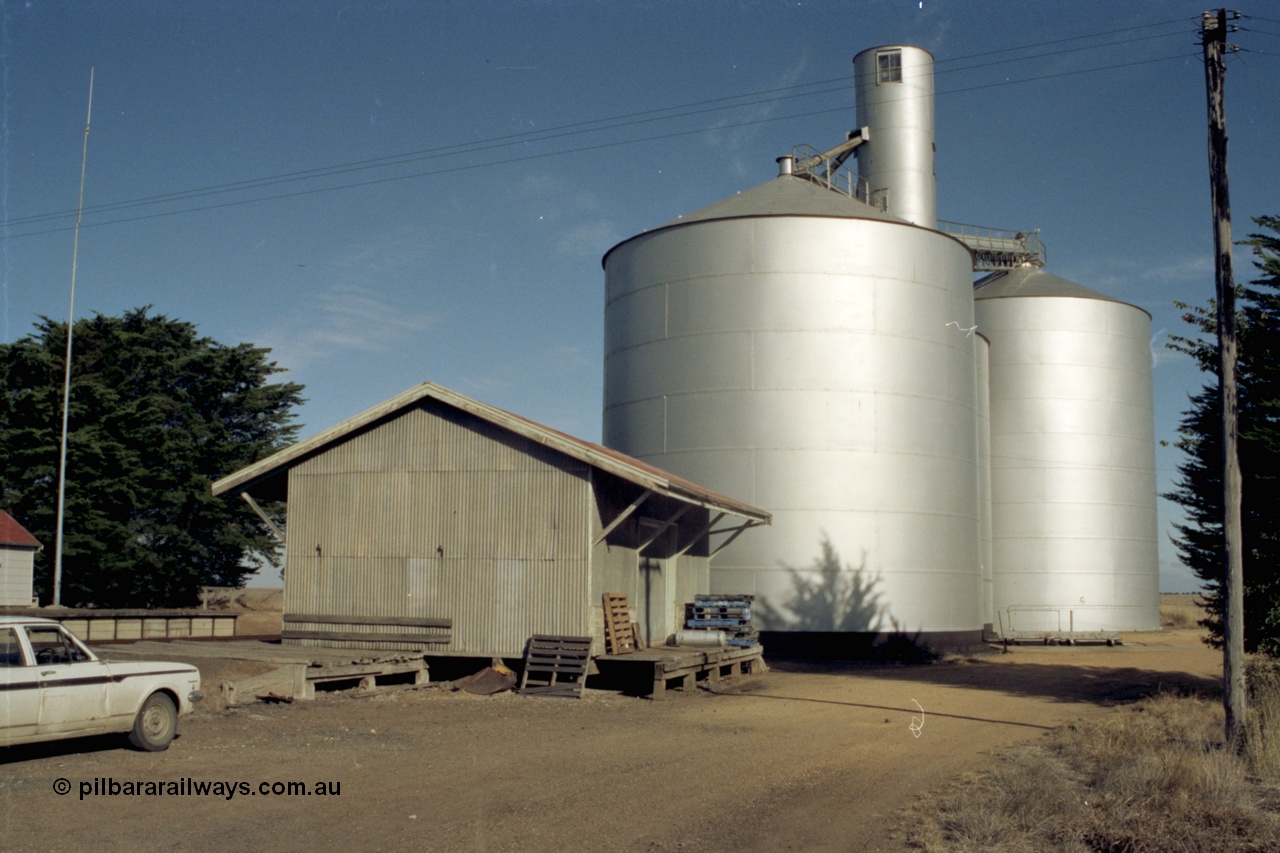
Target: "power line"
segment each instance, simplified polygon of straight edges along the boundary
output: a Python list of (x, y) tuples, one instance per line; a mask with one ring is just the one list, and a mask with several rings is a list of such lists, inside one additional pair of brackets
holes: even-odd
[[(225, 202), (87, 224), (82, 227), (94, 227), (140, 221), (182, 214), (306, 196), (346, 189), (353, 189), (400, 181), (490, 167), (490, 163), (484, 162), (371, 180)], [(674, 138), (813, 116), (847, 111), (846, 105), (832, 108), (655, 135), (509, 158), (506, 162), (522, 162)], [(939, 92), (940, 95), (955, 94), (997, 87), (1097, 72), (1175, 59), (1190, 55), (1179, 54), (1159, 58), (1058, 73), (1023, 79), (986, 84)], [(58, 227), (9, 236), (14, 237), (34, 236), (67, 231), (69, 227)]]
[[(838, 92), (850, 92), (847, 76), (647, 110), (537, 130), (348, 163), (98, 205), (86, 208), (88, 213), (103, 213), (194, 199), (222, 193), (241, 192), (287, 183), (324, 178), (505, 147), (554, 140), (587, 133), (601, 132), (654, 122), (678, 119), (786, 100)], [(463, 166), (227, 202), (91, 223), (95, 225), (114, 224), (258, 202), (276, 200), (477, 168), (486, 164)], [(508, 160), (514, 162), (606, 148), (841, 111), (847, 106), (768, 119), (761, 119), (536, 154)], [(942, 75), (1092, 49), (1100, 49), (1179, 34), (1166, 33), (1094, 45), (1090, 45), (944, 70)], [(937, 92), (944, 95), (1164, 61), (1179, 57), (1172, 56), (1072, 71)], [(951, 62), (1135, 31), (1185, 21), (1167, 21), (942, 60)], [(7, 220), (4, 227), (31, 225), (67, 217), (72, 211), (58, 211)], [(0, 237), (4, 239), (51, 233), (67, 229), (62, 227)], [(798, 91), (834, 83), (841, 85), (802, 93)]]
[[(274, 195), (257, 197), (118, 219), (86, 224), (83, 228), (125, 223), (183, 214), (278, 200), (284, 200), (340, 190), (360, 188), (388, 183), (491, 167), (492, 163), (484, 162), (449, 167), (428, 171), (336, 185)], [(722, 125), (637, 138), (626, 139), (569, 149), (557, 150), (508, 158), (504, 162), (517, 163), (647, 142), (657, 141), (797, 118), (847, 111), (847, 107), (841, 106), (828, 109)], [(67, 231), (67, 226), (12, 235), (17, 238)]]
[[(705, 100), (671, 107), (657, 108), (601, 119), (579, 122), (465, 143), (457, 143), (418, 151), (228, 183), (92, 206), (85, 210), (90, 213), (101, 213), (245, 190), (400, 165), (464, 153), (482, 152), (521, 143), (539, 142), (587, 133), (592, 133), (752, 106), (793, 98), (848, 92), (848, 76)], [(937, 76), (1086, 50), (1107, 48), (1144, 40), (1169, 37), (1178, 33), (1167, 33), (1096, 45), (1089, 45), (1025, 57), (1012, 58), (942, 71)], [(5, 225), (12, 227), (65, 218), (71, 211), (55, 211), (7, 220)], [(803, 93), (793, 91), (834, 83), (840, 85)], [(1043, 43), (1054, 44), (1096, 36), (1080, 36)], [(1114, 32), (1122, 32), (1160, 25), (1146, 25)], [(1007, 51), (992, 51), (974, 56), (991, 55)], [(1020, 50), (1041, 45), (1033, 45), (1009, 50)], [(725, 103), (755, 98), (744, 103)]]
[[(617, 129), (662, 120), (688, 117), (798, 97), (847, 91), (847, 78), (838, 78), (841, 86), (798, 95), (770, 98), (739, 104), (723, 105), (654, 118), (637, 118), (631, 121), (620, 121), (624, 118), (683, 108), (677, 107), (655, 109), (627, 115), (484, 139), (475, 142), (459, 143), (350, 163), (299, 171), (118, 202), (100, 204), (86, 209), (90, 212), (106, 212), (150, 204), (184, 200), (222, 192), (230, 192), (399, 165), (467, 153), (481, 152), (514, 145), (541, 142), (594, 132)], [(21, 225), (65, 217), (70, 212), (58, 211), (7, 220), (6, 225)], [(719, 101), (740, 99), (747, 96), (739, 95), (688, 105), (692, 106)], [(583, 126), (603, 122), (616, 122), (591, 129)], [(785, 87), (774, 92), (799, 87)], [(801, 86), (819, 85), (812, 83)]]
[(1047, 46), (1085, 39), (1113, 35), (1138, 30), (1173, 24), (1187, 25), (1187, 19), (1179, 18), (1151, 24), (1141, 25), (1078, 36), (1069, 37), (1026, 45), (1006, 48), (949, 59), (935, 61), (935, 65), (999, 54)]
[[(481, 140), (477, 142), (451, 144), (431, 149), (300, 171), (91, 206), (86, 212), (100, 213), (202, 197), (227, 192), (245, 191), (285, 183), (314, 179), (438, 158), (465, 152), (479, 152), (516, 144), (545, 141), (579, 134), (605, 131), (657, 121), (669, 120), (762, 104), (791, 97), (804, 97), (848, 90), (848, 77), (840, 77), (654, 109)], [(946, 74), (1010, 62), (1025, 61), (1063, 53), (1114, 46), (1127, 43), (1122, 41), (963, 67), (942, 72)], [(1082, 36), (974, 55), (983, 56), (1164, 25), (1154, 24), (1086, 36)], [(72, 211), (56, 211), (8, 220), (5, 225), (11, 227), (64, 218)], [(776, 94), (830, 84), (839, 83), (837, 87), (785, 96)], [(757, 100), (737, 104), (725, 102), (741, 101), (749, 97)], [(759, 95), (776, 95), (770, 98), (759, 99)], [(1152, 36), (1128, 41), (1163, 37)], [(970, 57), (959, 57), (949, 61), (957, 61)]]
[(1138, 42), (1170, 37), (1185, 34), (1179, 30), (1175, 32), (1164, 33), (1093, 45), (1079, 46), (1056, 51), (1041, 53), (1026, 57), (1018, 57), (953, 69), (947, 69), (943, 74), (989, 67), (996, 65), (1044, 58), (1089, 50), (1120, 46)]
[(995, 83), (977, 85), (960, 89), (940, 91), (934, 94), (940, 95), (961, 93), (1008, 85), (1039, 81), (1119, 69), (1174, 60), (1174, 59), (1195, 57), (1199, 54), (1185, 52), (1156, 58), (1139, 60), (1107, 66), (1102, 66), (1061, 72), (1011, 81), (1002, 81)]
[(1260, 85), (1280, 104), (1280, 95), (1277, 94), (1249, 63), (1245, 61), (1243, 56), (1236, 52), (1235, 58), (1257, 78)]
[[(259, 178), (92, 206), (86, 211), (97, 213), (194, 198), (225, 192), (234, 192), (376, 168), (394, 166), (469, 151), (482, 151), (511, 144), (541, 141), (582, 133), (594, 132), (749, 106), (782, 99), (777, 97), (737, 104), (725, 103), (835, 83), (841, 86), (793, 95), (803, 97), (847, 90), (847, 76), (705, 100), (671, 107), (657, 108), (610, 117), (418, 151)], [(1182, 22), (1173, 20), (968, 55), (942, 61), (951, 62), (1117, 34)], [(1025, 61), (1075, 51), (1116, 46), (1140, 40), (1170, 36), (1178, 33), (1160, 35), (1088, 46), (941, 71), (939, 75), (980, 68), (1002, 63)], [(55, 211), (8, 220), (6, 225), (15, 226), (65, 218), (72, 211)], [(722, 105), (703, 109), (691, 109), (714, 104)], [(643, 116), (651, 116), (649, 120), (638, 120)]]
[[(266, 196), (228, 201), (177, 210), (165, 211), (86, 224), (81, 227), (98, 227), (277, 200), (285, 200), (341, 190), (360, 188), (401, 181), (490, 167), (492, 163), (484, 162), (449, 167), (433, 170)], [(509, 158), (505, 162), (516, 163), (656, 141), (847, 111), (848, 107), (843, 105), (826, 109), (758, 119), (636, 138), (632, 138), (567, 149), (561, 149)], [(939, 92), (938, 95), (948, 95), (1112, 70), (1190, 57), (1196, 54), (1182, 53), (1163, 57), (1056, 73), (1017, 80), (995, 82)], [(67, 226), (16, 234), (11, 237), (25, 237), (67, 231)]]

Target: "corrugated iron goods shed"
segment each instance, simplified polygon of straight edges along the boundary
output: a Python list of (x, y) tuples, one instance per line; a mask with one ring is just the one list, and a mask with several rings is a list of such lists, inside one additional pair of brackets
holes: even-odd
[(618, 452), (573, 437), (427, 382), (213, 484), (214, 494), (239, 493), (251, 499), (288, 501), (284, 609), (286, 642), (374, 649), (424, 649), (437, 654), (517, 657), (532, 634), (591, 635), (603, 651), (602, 593), (627, 593), (646, 641), (660, 644), (683, 623), (683, 605), (710, 588), (709, 561), (715, 552), (748, 528), (770, 523), (770, 513), (707, 489)]

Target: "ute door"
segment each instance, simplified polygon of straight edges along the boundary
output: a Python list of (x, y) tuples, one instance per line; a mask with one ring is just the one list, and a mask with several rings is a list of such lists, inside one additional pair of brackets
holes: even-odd
[(36, 671), (26, 658), (16, 627), (0, 628), (0, 745), (35, 734), (37, 728), (40, 702), (39, 684)]
[(43, 735), (79, 732), (89, 734), (104, 730), (108, 715), (108, 696), (112, 678), (106, 664), (97, 660), (60, 625), (26, 626), (27, 636), (35, 662), (40, 688), (40, 706), (38, 732)]

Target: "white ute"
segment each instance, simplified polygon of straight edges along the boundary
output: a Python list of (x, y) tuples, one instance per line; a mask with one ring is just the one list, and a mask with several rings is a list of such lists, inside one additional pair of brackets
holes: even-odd
[(143, 751), (164, 751), (176, 735), (177, 717), (191, 712), (193, 703), (200, 700), (200, 673), (194, 666), (176, 663), (102, 661), (62, 625), (51, 619), (0, 616), (0, 747), (35, 742), (109, 733), (128, 733), (130, 744)]

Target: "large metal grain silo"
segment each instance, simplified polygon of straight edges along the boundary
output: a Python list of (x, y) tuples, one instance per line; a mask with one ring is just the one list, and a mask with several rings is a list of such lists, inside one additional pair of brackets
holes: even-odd
[(994, 594), (997, 627), (1009, 632), (1041, 632), (1151, 630), (1159, 628), (1159, 612), (1154, 437), (1149, 315), (1145, 311), (1028, 265), (980, 279), (975, 291), (977, 325), (990, 340), (990, 396)]
[(904, 221), (784, 168), (784, 175), (631, 239), (606, 253), (604, 444), (771, 511), (773, 527), (726, 549), (712, 563), (712, 591), (755, 594), (757, 618), (774, 648), (790, 643), (845, 652), (895, 633), (938, 646), (976, 641), (982, 629), (976, 364), (978, 340), (972, 333), (971, 254), (961, 241)]

